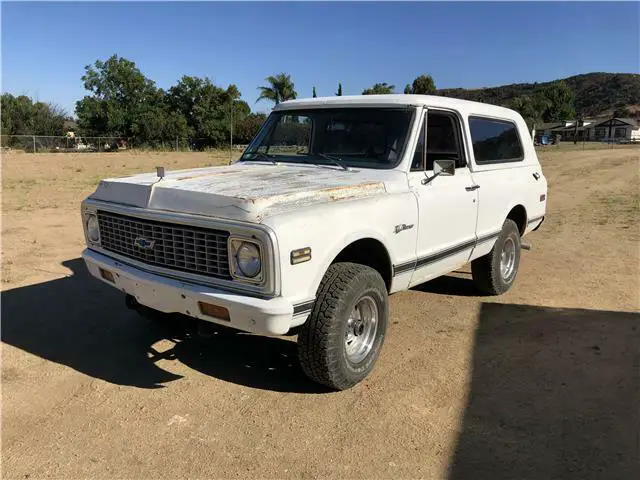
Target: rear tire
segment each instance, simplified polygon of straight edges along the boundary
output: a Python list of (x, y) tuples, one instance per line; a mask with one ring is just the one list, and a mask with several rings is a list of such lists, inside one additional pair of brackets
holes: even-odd
[(520, 234), (517, 226), (514, 221), (508, 219), (503, 223), (502, 231), (490, 252), (484, 256), (472, 261), (471, 267), (474, 284), (482, 293), (490, 295), (497, 295), (505, 293), (513, 284), (517, 275), (519, 266), (521, 249)]
[(363, 380), (371, 371), (380, 353), (386, 332), (388, 315), (388, 295), (384, 281), (377, 271), (367, 266), (351, 263), (336, 263), (329, 267), (318, 289), (317, 297), (310, 316), (300, 330), (298, 337), (298, 354), (303, 371), (312, 380), (336, 390), (348, 389)]

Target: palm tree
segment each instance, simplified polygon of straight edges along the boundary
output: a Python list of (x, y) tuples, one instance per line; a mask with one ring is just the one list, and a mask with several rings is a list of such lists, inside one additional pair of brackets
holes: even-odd
[(258, 101), (265, 99), (272, 101), (277, 105), (283, 101), (297, 98), (297, 93), (294, 88), (294, 85), (289, 74), (280, 73), (274, 76), (270, 76), (265, 79), (269, 86), (259, 86), (260, 94), (257, 100)]

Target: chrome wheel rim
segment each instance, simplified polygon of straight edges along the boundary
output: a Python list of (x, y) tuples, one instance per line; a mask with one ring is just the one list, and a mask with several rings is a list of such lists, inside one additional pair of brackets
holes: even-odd
[(508, 281), (513, 274), (515, 269), (516, 253), (516, 246), (514, 241), (512, 238), (508, 237), (505, 241), (501, 252), (500, 269), (503, 280)]
[(348, 319), (344, 342), (346, 355), (349, 361), (353, 363), (359, 363), (364, 360), (373, 348), (374, 343), (378, 326), (378, 308), (376, 303), (371, 296), (364, 296), (357, 302)]

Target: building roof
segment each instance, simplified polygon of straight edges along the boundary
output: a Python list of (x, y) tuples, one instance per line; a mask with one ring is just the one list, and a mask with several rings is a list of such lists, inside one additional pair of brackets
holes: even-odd
[(560, 127), (564, 127), (564, 122), (546, 122), (548, 123), (543, 123), (536, 127), (537, 130), (548, 130)]
[(640, 123), (639, 119), (633, 118), (622, 118), (617, 117), (613, 118), (604, 118), (590, 125), (590, 126), (595, 127), (612, 120), (616, 120), (630, 125), (634, 127), (639, 127)]
[[(575, 131), (575, 120), (570, 120), (565, 122), (550, 122), (542, 124), (536, 128), (539, 131), (549, 130), (556, 131)], [(577, 128), (578, 131), (587, 130), (607, 122), (611, 121), (612, 117), (599, 117), (601, 118), (583, 119), (583, 125)], [(628, 124), (637, 127), (640, 125), (639, 119), (631, 118), (620, 118), (616, 117), (613, 120), (617, 120)]]
[[(569, 126), (564, 128), (561, 128), (555, 129), (559, 132), (571, 132), (576, 131), (576, 128), (574, 124), (573, 126)], [(588, 130), (594, 126), (591, 124), (587, 124), (589, 125), (585, 125), (578, 127), (577, 126), (577, 131), (583, 131)]]
[(308, 108), (339, 107), (352, 107), (359, 106), (363, 107), (402, 106), (422, 106), (440, 108), (451, 108), (470, 115), (477, 114), (493, 115), (497, 117), (512, 118), (521, 117), (518, 113), (513, 110), (494, 105), (440, 96), (404, 94), (386, 94), (382, 95), (363, 95), (308, 98), (284, 101), (275, 107), (274, 111)]
[(615, 118), (615, 119), (631, 125), (636, 127), (640, 125), (640, 119), (636, 118)]

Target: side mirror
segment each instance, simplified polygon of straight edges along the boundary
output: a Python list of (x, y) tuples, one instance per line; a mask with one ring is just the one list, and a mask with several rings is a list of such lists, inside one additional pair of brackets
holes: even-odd
[(455, 160), (435, 160), (433, 168), (434, 168), (434, 175), (451, 176), (455, 175)]

